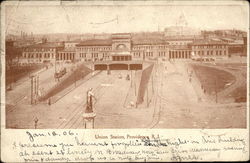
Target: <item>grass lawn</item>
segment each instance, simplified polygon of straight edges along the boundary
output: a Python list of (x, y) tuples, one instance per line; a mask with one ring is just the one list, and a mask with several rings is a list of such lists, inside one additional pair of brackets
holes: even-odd
[(235, 82), (235, 77), (229, 73), (225, 71), (219, 70), (218, 69), (204, 66), (196, 65), (192, 65), (193, 68), (196, 74), (204, 88), (208, 94), (214, 94), (216, 90), (218, 92), (219, 92)]
[(141, 104), (144, 100), (145, 91), (146, 91), (148, 85), (149, 79), (150, 79), (154, 64), (151, 65), (142, 71), (142, 73), (139, 89), (137, 99), (137, 104)]
[(232, 70), (236, 72), (241, 73), (245, 80), (242, 85), (237, 88), (229, 94), (228, 93), (227, 97), (231, 97), (235, 99), (235, 102), (246, 102), (247, 92), (247, 82), (246, 84), (247, 76), (247, 63), (224, 63), (222, 64), (218, 64), (216, 65), (222, 66), (227, 69)]
[(10, 84), (11, 82), (15, 82), (24, 77), (34, 72), (34, 71), (38, 71), (38, 70), (43, 68), (45, 66), (43, 65), (37, 65), (33, 66), (21, 66), (17, 67), (17, 66), (10, 68), (12, 69), (6, 70), (6, 85)]
[[(44, 96), (39, 100), (41, 101), (46, 100), (62, 91), (70, 86), (75, 83), (75, 81), (81, 80), (82, 79), (91, 72), (92, 72), (92, 70), (88, 68), (83, 64), (79, 66), (75, 71), (71, 73), (68, 77), (61, 81), (60, 82), (57, 86), (53, 88)], [(68, 73), (70, 73), (69, 71)]]

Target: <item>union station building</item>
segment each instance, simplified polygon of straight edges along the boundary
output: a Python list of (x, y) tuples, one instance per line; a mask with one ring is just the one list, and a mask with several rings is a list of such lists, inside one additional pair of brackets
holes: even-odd
[(107, 39), (93, 39), (82, 41), (68, 41), (56, 43), (50, 43), (45, 41), (39, 44), (28, 46), (23, 48), (22, 57), (20, 61), (24, 63), (41, 63), (48, 62), (53, 63), (62, 61), (75, 62), (79, 61), (96, 63), (98, 70), (98, 64), (104, 66), (112, 62), (123, 63), (138, 64), (145, 60), (152, 60), (161, 59), (165, 60), (174, 59), (182, 59), (182, 60), (200, 57), (211, 58), (228, 58), (228, 43), (212, 42), (200, 38), (192, 37), (179, 37), (177, 38), (173, 37), (169, 38), (165, 37), (152, 38), (148, 37), (134, 37), (129, 33), (117, 33), (112, 35)]
[[(169, 40), (164, 39), (146, 38), (132, 38), (131, 34), (123, 33), (119, 33), (117, 34), (113, 34), (110, 39), (102, 40), (87, 40), (76, 45), (76, 56), (78, 56), (80, 60), (91, 61), (129, 61), (150, 60), (160, 58), (166, 58), (164, 59), (172, 58), (189, 59), (191, 56), (191, 50), (190, 46), (186, 45), (171, 45)], [(179, 40), (179, 42), (184, 42), (187, 40)]]

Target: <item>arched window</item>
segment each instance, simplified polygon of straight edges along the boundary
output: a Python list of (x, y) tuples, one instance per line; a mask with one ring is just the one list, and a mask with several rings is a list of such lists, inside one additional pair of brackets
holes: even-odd
[(120, 44), (116, 46), (116, 49), (119, 50), (126, 50), (127, 49), (125, 45), (124, 44)]

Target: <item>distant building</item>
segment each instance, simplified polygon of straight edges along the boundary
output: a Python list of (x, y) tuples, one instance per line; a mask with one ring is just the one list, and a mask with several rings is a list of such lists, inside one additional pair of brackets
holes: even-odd
[(77, 44), (79, 44), (79, 42), (77, 41), (65, 41), (64, 43), (63, 41), (64, 47), (66, 50), (75, 50)]
[(228, 43), (228, 52), (230, 57), (233, 56), (243, 56), (244, 54), (244, 41), (242, 40), (236, 40), (236, 41)]
[(19, 56), (20, 58), (22, 53), (21, 48), (14, 46), (14, 43), (16, 42), (12, 41), (6, 41), (6, 55), (5, 59), (7, 67), (10, 66), (15, 65), (13, 64), (17, 64), (19, 58)]
[(65, 49), (60, 49), (62, 50), (58, 50), (57, 56), (56, 60), (59, 61), (68, 61), (72, 62), (76, 61), (76, 54), (75, 50)]
[(178, 40), (179, 39), (170, 39), (172, 40), (161, 38), (152, 38), (140, 36), (141, 37), (132, 37), (130, 34), (124, 33), (120, 34), (113, 34), (111, 39), (99, 39), (87, 40), (80, 43), (76, 45), (76, 54), (81, 60), (90, 61), (99, 61), (108, 60), (117, 61), (140, 60), (163, 58), (167, 59), (171, 58), (180, 59), (186, 59), (190, 58), (191, 52), (191, 48), (188, 44), (192, 43), (194, 39), (187, 38)]
[(207, 31), (203, 31), (201, 32), (205, 39), (217, 38), (224, 39), (226, 39), (223, 41), (237, 40), (241, 40), (243, 36), (244, 37), (247, 33), (247, 32), (239, 30), (238, 30), (232, 29), (234, 30), (223, 30)]
[[(229, 57), (234, 53), (246, 54), (246, 36), (243, 40), (236, 39), (229, 37), (216, 37), (208, 38), (203, 35), (187, 35), (183, 36), (165, 37), (160, 31), (155, 33), (138, 33), (134, 34), (128, 33), (118, 33), (110, 35), (110, 37), (103, 39), (89, 39), (81, 41), (48, 42), (44, 38), (42, 43), (26, 46), (23, 50), (20, 62), (25, 63), (43, 63), (48, 62), (53, 63), (59, 61), (68, 61), (73, 62), (78, 61), (93, 62), (106, 61), (108, 62), (113, 61), (117, 62), (130, 61), (155, 60), (159, 58), (166, 59), (188, 59), (192, 58), (211, 59), (225, 59)], [(108, 37), (108, 34), (104, 35)]]
[(233, 30), (229, 29), (231, 30), (215, 30), (214, 32), (217, 36), (230, 37), (237, 38), (241, 38), (247, 33), (245, 32), (240, 30), (232, 29)]
[(182, 46), (170, 48), (172, 49), (169, 51), (169, 59), (190, 59), (191, 57), (191, 51), (192, 51), (189, 45), (185, 47)]
[(192, 54), (191, 58), (196, 59), (208, 60), (213, 59), (225, 59), (229, 57), (228, 52), (228, 44), (224, 42), (220, 41), (206, 40), (198, 40), (200, 41), (196, 41), (191, 44), (192, 48)]
[(169, 50), (169, 44), (163, 39), (150, 39), (144, 38), (146, 39), (133, 39), (132, 44), (132, 49), (131, 53), (132, 53), (134, 59), (141, 60), (150, 59), (165, 58), (168, 56)]
[(57, 43), (46, 42), (46, 40), (43, 40), (43, 43), (27, 46), (28, 47), (23, 48), (22, 57), (20, 60), (20, 63), (23, 64), (41, 63), (48, 63), (55, 62), (57, 53), (59, 50), (63, 49), (63, 46)]
[(181, 26), (173, 26), (165, 28), (165, 37), (175, 37), (180, 36), (178, 37), (183, 36), (194, 36), (201, 35), (201, 31), (198, 29), (193, 28), (189, 27)]
[(132, 60), (131, 49), (132, 45), (131, 44), (131, 34), (129, 33), (115, 33), (117, 34), (112, 34), (112, 49), (111, 56), (113, 61), (125, 61)]
[(110, 53), (112, 49), (112, 43), (111, 39), (93, 39), (91, 40), (87, 40), (82, 42), (78, 44), (76, 44), (76, 58), (77, 58), (84, 61), (91, 61), (106, 60), (111, 60)]
[(242, 56), (247, 56), (247, 47), (249, 47), (247, 43), (247, 36), (243, 36), (243, 52)]
[(180, 39), (180, 36), (194, 36), (201, 35), (201, 31), (199, 29), (193, 28), (188, 26), (188, 22), (187, 22), (183, 13), (182, 12), (182, 16), (181, 14), (179, 18), (176, 22), (176, 25), (175, 26), (171, 26), (164, 29), (165, 37), (171, 37), (169, 38), (174, 37), (179, 37)]
[(59, 49), (58, 52), (56, 60), (57, 58), (57, 61), (76, 61), (80, 59), (78, 58), (76, 58), (76, 45), (80, 43), (76, 41), (66, 41), (62, 43), (62, 44), (64, 48)]

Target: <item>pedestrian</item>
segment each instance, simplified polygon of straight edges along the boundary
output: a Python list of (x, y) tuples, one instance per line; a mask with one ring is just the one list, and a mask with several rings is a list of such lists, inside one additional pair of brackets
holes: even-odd
[(35, 124), (34, 127), (35, 125), (35, 129), (37, 129), (38, 119), (36, 116), (34, 120)]
[(48, 101), (48, 105), (51, 105), (51, 98), (49, 98)]

